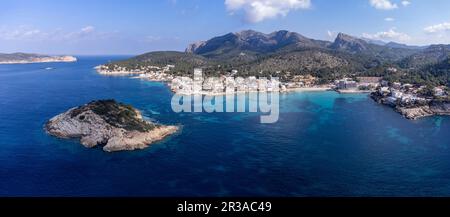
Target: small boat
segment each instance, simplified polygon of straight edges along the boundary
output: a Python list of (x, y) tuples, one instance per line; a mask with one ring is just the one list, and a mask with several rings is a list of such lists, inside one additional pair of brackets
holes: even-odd
[(51, 67), (47, 67), (47, 68), (44, 69), (46, 70), (51, 70), (55, 69)]

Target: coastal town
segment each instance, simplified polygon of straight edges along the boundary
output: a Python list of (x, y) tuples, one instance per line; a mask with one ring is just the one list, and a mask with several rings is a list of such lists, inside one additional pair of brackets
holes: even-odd
[(392, 107), (408, 119), (417, 119), (423, 117), (435, 115), (450, 115), (450, 104), (448, 100), (449, 92), (446, 86), (433, 87), (421, 86), (406, 83), (394, 82), (390, 82), (380, 77), (364, 77), (342, 78), (328, 84), (318, 84), (318, 79), (310, 75), (296, 75), (291, 80), (283, 82), (275, 78), (260, 77), (252, 76), (246, 77), (234, 76), (237, 72), (236, 70), (217, 77), (203, 77), (202, 68), (194, 69), (193, 77), (181, 76), (175, 76), (171, 74), (171, 70), (176, 66), (172, 65), (167, 65), (163, 67), (153, 66), (148, 66), (138, 69), (130, 70), (124, 67), (116, 66), (113, 68), (103, 65), (95, 67), (99, 74), (112, 76), (119, 75), (126, 75), (138, 79), (142, 79), (152, 81), (167, 82), (170, 89), (175, 93), (185, 95), (192, 95), (196, 94), (207, 95), (219, 95), (239, 93), (260, 92), (280, 92), (282, 93), (296, 91), (335, 91), (342, 94), (357, 93), (364, 93), (369, 94), (378, 103)]
[(252, 76), (247, 77), (233, 76), (238, 72), (235, 70), (219, 77), (203, 77), (202, 68), (194, 69), (194, 73), (192, 77), (184, 76), (175, 76), (170, 74), (170, 70), (176, 66), (168, 65), (164, 67), (150, 66), (144, 67), (137, 70), (129, 70), (126, 68), (118, 66), (112, 69), (104, 65), (95, 67), (99, 74), (111, 76), (119, 76), (127, 75), (133, 78), (155, 81), (167, 82), (172, 91), (179, 94), (191, 95), (192, 94), (217, 95), (231, 93), (260, 92), (277, 92), (302, 91), (320, 91), (333, 90), (334, 84), (321, 85), (317, 85), (317, 78), (310, 75), (298, 75), (288, 82), (282, 82), (275, 78), (260, 77)]

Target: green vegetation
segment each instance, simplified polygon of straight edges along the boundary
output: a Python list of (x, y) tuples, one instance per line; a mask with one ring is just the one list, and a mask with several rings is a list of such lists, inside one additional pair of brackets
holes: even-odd
[[(84, 106), (79, 107), (71, 111), (71, 116), (72, 118), (76, 117), (82, 113), (90, 110), (101, 117), (109, 124), (116, 127), (123, 128), (130, 131), (134, 130), (142, 132), (146, 132), (155, 128), (155, 125), (148, 122), (142, 120), (138, 118), (138, 114), (132, 106), (121, 103), (117, 103), (116, 101), (111, 99), (112, 100), (100, 100), (91, 102)], [(86, 116), (83, 115), (79, 116), (79, 120), (84, 120)]]
[(434, 45), (427, 48), (421, 47), (414, 47), (392, 43), (388, 46), (372, 44), (361, 39), (346, 35), (341, 33), (333, 43), (306, 38), (296, 33), (281, 31), (270, 34), (264, 34), (252, 31), (245, 31), (240, 33), (232, 33), (211, 39), (198, 48), (187, 52), (152, 52), (135, 57), (128, 60), (106, 64), (111, 69), (120, 66), (130, 70), (148, 68), (152, 66), (163, 67), (167, 65), (175, 65), (175, 68), (170, 70), (171, 74), (178, 76), (191, 76), (194, 68), (202, 67), (205, 76), (229, 75), (233, 69), (238, 71), (234, 76), (279, 77), (281, 81), (288, 81), (297, 75), (311, 75), (317, 77), (320, 84), (325, 84), (344, 77), (371, 76), (382, 77), (390, 82), (397, 82), (434, 87), (441, 85), (450, 86), (450, 45)]
[(359, 86), (358, 89), (364, 91), (370, 90), (372, 88), (368, 86)]
[(433, 86), (426, 86), (426, 87), (421, 89), (421, 91), (420, 89), (418, 93), (420, 96), (427, 97), (434, 97), (434, 93)]

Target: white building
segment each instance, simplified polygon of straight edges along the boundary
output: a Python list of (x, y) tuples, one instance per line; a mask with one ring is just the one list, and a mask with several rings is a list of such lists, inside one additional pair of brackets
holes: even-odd
[(231, 77), (225, 77), (225, 92), (230, 93), (231, 93), (235, 92), (236, 88), (236, 82), (234, 78), (230, 76)]
[(357, 87), (357, 83), (354, 81), (350, 79), (346, 78), (343, 78), (345, 79), (335, 81), (335, 84), (338, 89), (348, 89), (355, 88)]
[(249, 91), (258, 91), (258, 84), (257, 80), (255, 76), (251, 76), (245, 79), (245, 83), (247, 84), (248, 90)]
[(267, 78), (261, 78), (257, 80), (258, 88), (259, 91), (267, 91), (267, 85), (268, 81)]
[(435, 87), (434, 90), (434, 95), (438, 97), (440, 97), (445, 96), (445, 92), (442, 88), (438, 87)]
[(237, 91), (247, 91), (248, 89), (247, 82), (246, 84), (246, 79), (245, 79), (241, 77), (237, 77), (235, 80), (236, 85), (237, 89)]
[(280, 89), (280, 83), (278, 79), (275, 79), (273, 78), (269, 80), (267, 84), (267, 91), (271, 92), (275, 91), (279, 91)]
[(395, 90), (394, 90), (392, 91), (391, 92), (391, 96), (397, 99), (401, 99), (403, 95), (403, 93), (399, 91)]

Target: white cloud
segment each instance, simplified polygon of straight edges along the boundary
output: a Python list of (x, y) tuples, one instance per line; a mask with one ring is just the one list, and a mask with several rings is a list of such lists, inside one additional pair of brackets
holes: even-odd
[(327, 33), (328, 38), (331, 40), (336, 38), (337, 34), (337, 32), (335, 31), (328, 30)]
[(74, 31), (63, 31), (62, 29), (58, 29), (47, 31), (32, 27), (28, 26), (21, 26), (12, 28), (4, 27), (0, 27), (0, 39), (4, 40), (25, 41), (59, 41), (68, 40), (70, 41), (86, 39), (99, 39), (106, 38), (115, 34), (115, 32), (102, 32), (96, 31), (95, 27), (91, 26), (86, 26), (78, 30)]
[(445, 22), (445, 23), (438, 24), (426, 27), (425, 29), (424, 27), (424, 31), (428, 33), (436, 33), (440, 32), (449, 31), (450, 29), (450, 24), (449, 22)]
[(384, 19), (385, 21), (390, 22), (395, 21), (395, 19), (390, 17), (388, 17)]
[(260, 22), (267, 19), (275, 18), (281, 16), (286, 16), (291, 10), (306, 9), (311, 8), (311, 0), (225, 0), (225, 4), (228, 10), (233, 14), (236, 12), (241, 11), (245, 12), (246, 20), (253, 23)]
[(73, 40), (77, 40), (84, 39), (95, 38), (97, 35), (97, 31), (96, 33), (95, 27), (91, 26), (86, 26), (77, 31), (62, 33), (59, 35), (54, 35), (56, 36), (55, 39)]
[(332, 31), (328, 30), (327, 33), (328, 37), (332, 37), (334, 33)]
[(374, 40), (392, 41), (401, 42), (409, 42), (411, 41), (411, 37), (407, 34), (405, 33), (397, 32), (395, 28), (391, 28), (390, 30), (376, 33), (374, 34), (363, 33), (363, 37), (366, 38)]
[(393, 3), (389, 0), (370, 0), (370, 5), (377, 9), (384, 10), (389, 10), (396, 9), (398, 8), (397, 4)]
[(91, 26), (87, 26), (81, 29), (82, 34), (83, 33), (91, 33), (95, 31), (95, 27)]
[(19, 40), (34, 39), (41, 38), (46, 36), (46, 33), (45, 33), (40, 30), (35, 28), (31, 28), (27, 26), (20, 26), (12, 30), (6, 27), (4, 27), (0, 28), (0, 39), (9, 40)]
[(143, 39), (139, 39), (139, 41), (148, 44), (153, 44), (157, 43), (158, 44), (173, 43), (177, 43), (181, 41), (182, 39), (182, 38), (178, 36), (174, 36), (164, 37), (160, 36), (148, 35), (149, 36), (145, 36)]
[(401, 2), (402, 5), (406, 7), (407, 6), (411, 4), (411, 2), (407, 0), (405, 0)]
[(162, 38), (163, 37), (157, 36), (146, 36), (144, 40), (144, 42), (148, 42), (151, 43), (160, 41)]

